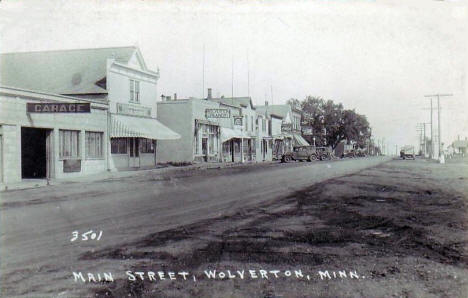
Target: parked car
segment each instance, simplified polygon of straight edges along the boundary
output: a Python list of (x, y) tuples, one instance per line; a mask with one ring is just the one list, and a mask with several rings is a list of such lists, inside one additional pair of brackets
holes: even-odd
[(305, 160), (310, 161), (317, 160), (318, 158), (316, 147), (312, 146), (294, 146), (292, 152), (286, 152), (286, 153), (282, 155), (282, 162), (288, 162), (294, 160), (301, 160), (299, 161)]
[(342, 157), (343, 158), (355, 158), (356, 156), (356, 152), (354, 150), (350, 150), (352, 151), (349, 151), (343, 154)]
[(359, 150), (356, 155), (358, 157), (366, 157), (366, 153), (363, 151)]
[(334, 155), (332, 149), (329, 147), (316, 147), (316, 148), (318, 159), (323, 160), (330, 160), (332, 159)]

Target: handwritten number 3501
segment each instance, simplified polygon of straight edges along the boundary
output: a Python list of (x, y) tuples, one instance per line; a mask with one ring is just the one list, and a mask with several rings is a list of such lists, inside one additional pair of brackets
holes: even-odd
[[(72, 237), (70, 241), (73, 242), (80, 239), (80, 240), (85, 241), (91, 240), (95, 240), (99, 241), (102, 235), (102, 230), (98, 232), (93, 232), (95, 231), (91, 230), (84, 233), (80, 234), (79, 231), (73, 231), (72, 233)], [(81, 238), (80, 237), (81, 234)]]

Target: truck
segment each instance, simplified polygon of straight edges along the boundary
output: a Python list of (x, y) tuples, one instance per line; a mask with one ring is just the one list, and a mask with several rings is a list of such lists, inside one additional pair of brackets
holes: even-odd
[(415, 155), (414, 146), (408, 145), (406, 145), (402, 147), (400, 151), (400, 158), (405, 159), (410, 159), (414, 160), (415, 159)]

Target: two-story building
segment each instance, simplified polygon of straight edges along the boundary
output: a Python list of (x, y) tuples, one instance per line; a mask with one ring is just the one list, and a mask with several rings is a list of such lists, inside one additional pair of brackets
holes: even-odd
[[(240, 144), (241, 153), (240, 154), (241, 162), (257, 162), (257, 149), (259, 141), (258, 137), (257, 114), (250, 97), (230, 97), (214, 98), (209, 95), (207, 100), (240, 108), (239, 119), (236, 120), (236, 124), (242, 124), (235, 127), (237, 133), (241, 132), (242, 133), (235, 138), (234, 137), (235, 143)], [(261, 154), (258, 158), (261, 159)]]
[(182, 99), (166, 97), (164, 101), (158, 103), (158, 119), (183, 137), (179, 141), (173, 142), (161, 142), (157, 152), (158, 162), (235, 162), (256, 161), (257, 151), (256, 153), (257, 130), (255, 122), (257, 116), (249, 99), (241, 98), (212, 98), (211, 89), (209, 89), (207, 98), (200, 99), (196, 98)]
[(287, 151), (291, 151), (293, 146), (306, 146), (310, 144), (302, 137), (301, 132), (301, 111), (296, 108), (292, 108), (289, 104), (275, 105), (270, 105), (266, 104), (265, 106), (257, 106), (257, 111), (261, 111), (277, 117), (282, 119), (281, 126), (281, 135), (272, 134), (273, 138), (276, 139), (274, 148), (275, 154), (278, 156)]
[[(160, 73), (148, 69), (138, 48), (132, 47), (108, 48), (15, 53), (0, 54), (0, 136), (2, 148), (0, 154), (1, 178), (4, 182), (17, 182), (27, 178), (59, 178), (79, 176), (111, 170), (150, 166), (154, 166), (156, 161), (156, 140), (176, 139), (181, 137), (156, 120), (157, 83)], [(58, 107), (60, 103), (90, 104), (90, 111), (79, 113), (72, 111), (65, 112), (57, 108), (40, 112), (27, 110), (27, 103), (48, 103)]]

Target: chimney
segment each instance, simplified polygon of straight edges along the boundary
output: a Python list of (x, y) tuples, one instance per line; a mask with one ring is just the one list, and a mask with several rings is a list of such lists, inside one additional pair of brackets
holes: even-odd
[(174, 93), (174, 100), (177, 100), (177, 93)]
[(209, 88), (208, 89), (207, 99), (211, 99), (212, 97), (212, 90), (213, 89)]

